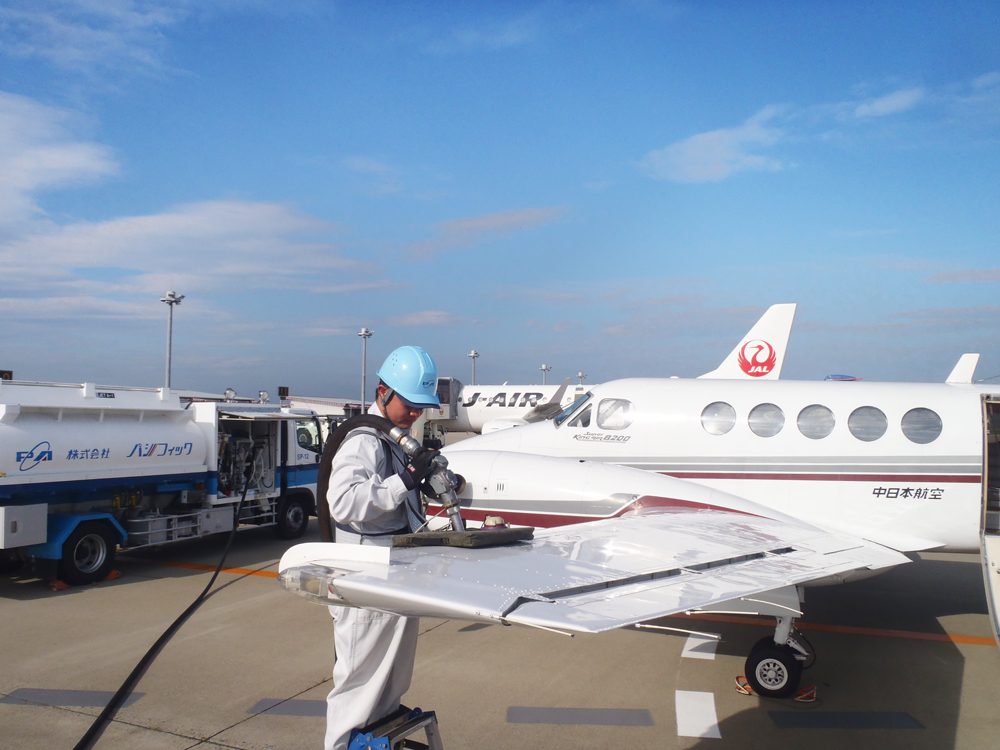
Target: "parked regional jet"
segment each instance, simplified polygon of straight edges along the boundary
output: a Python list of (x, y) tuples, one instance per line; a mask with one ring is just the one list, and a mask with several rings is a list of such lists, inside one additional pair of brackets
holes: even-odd
[[(439, 378), (438, 393), (442, 405), (439, 411), (427, 410), (428, 421), (445, 431), (486, 433), (543, 420), (575, 402), (588, 389), (581, 383), (569, 388), (569, 378), (560, 386), (516, 385), (464, 385), (455, 378)], [(796, 308), (794, 302), (771, 306), (717, 369), (699, 377), (707, 379), (775, 380), (779, 378)]]

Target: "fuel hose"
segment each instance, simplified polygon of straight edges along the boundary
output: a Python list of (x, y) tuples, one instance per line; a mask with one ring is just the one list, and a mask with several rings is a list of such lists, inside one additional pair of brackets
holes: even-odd
[(262, 446), (255, 443), (248, 457), (244, 473), (244, 490), (235, 512), (234, 523), (221, 558), (207, 586), (188, 608), (167, 628), (141, 659), (81, 739), (75, 746), (73, 750), (90, 750), (100, 738), (136, 685), (165, 646), (182, 626), (206, 599), (224, 564), (238, 527), (238, 520), (246, 498), (257, 454)]

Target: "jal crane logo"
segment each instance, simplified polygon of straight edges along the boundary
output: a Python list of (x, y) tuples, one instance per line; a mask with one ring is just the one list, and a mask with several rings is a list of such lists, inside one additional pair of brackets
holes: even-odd
[(771, 372), (775, 365), (777, 359), (775, 350), (768, 342), (761, 340), (751, 340), (741, 347), (738, 357), (738, 363), (742, 371), (750, 377), (761, 377)]
[(16, 458), (20, 465), (19, 467), (20, 471), (27, 471), (32, 469), (40, 463), (53, 460), (53, 454), (49, 441), (42, 441), (29, 451), (17, 451)]

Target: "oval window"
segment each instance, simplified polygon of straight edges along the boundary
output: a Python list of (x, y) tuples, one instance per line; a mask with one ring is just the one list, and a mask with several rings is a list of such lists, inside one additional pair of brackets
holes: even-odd
[(854, 410), (848, 418), (848, 427), (853, 437), (866, 442), (872, 442), (883, 436), (887, 428), (887, 419), (884, 413), (878, 408), (869, 406), (863, 406)]
[(774, 404), (764, 403), (754, 407), (748, 416), (748, 425), (755, 434), (761, 437), (770, 437), (779, 433), (784, 426), (784, 416), (782, 410)]
[(835, 425), (835, 417), (830, 409), (822, 405), (814, 404), (803, 408), (798, 415), (797, 424), (799, 431), (806, 437), (812, 439), (821, 439), (830, 435)]
[(905, 413), (900, 424), (904, 435), (911, 441), (918, 444), (926, 444), (932, 442), (938, 438), (942, 430), (942, 421), (938, 414), (932, 410), (925, 408), (915, 408)]
[(620, 399), (603, 399), (599, 405), (597, 415), (597, 426), (603, 429), (614, 430), (621, 430), (630, 426), (634, 418), (634, 407), (631, 401)]
[(701, 415), (701, 422), (703, 427), (709, 434), (716, 435), (722, 435), (727, 433), (734, 427), (736, 420), (736, 411), (731, 405), (725, 402), (714, 402), (705, 407)]

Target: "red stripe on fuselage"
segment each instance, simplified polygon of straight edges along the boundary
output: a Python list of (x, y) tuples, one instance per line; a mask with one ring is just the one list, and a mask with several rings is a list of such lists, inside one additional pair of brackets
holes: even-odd
[(782, 473), (720, 472), (669, 472), (661, 471), (656, 473), (681, 479), (761, 480), (825, 481), (903, 482), (912, 483), (981, 483), (981, 475), (901, 475), (879, 474), (811, 474)]

